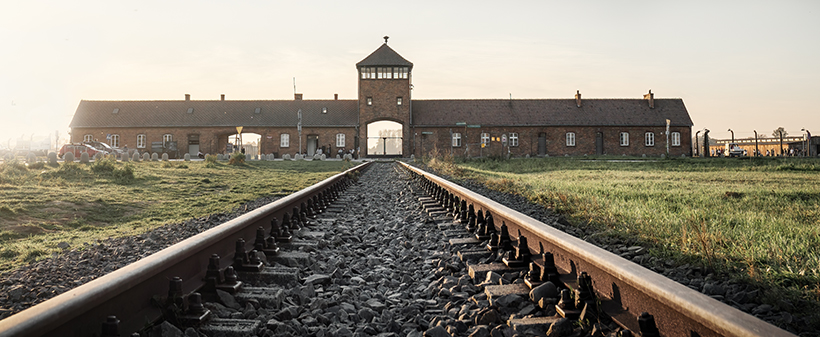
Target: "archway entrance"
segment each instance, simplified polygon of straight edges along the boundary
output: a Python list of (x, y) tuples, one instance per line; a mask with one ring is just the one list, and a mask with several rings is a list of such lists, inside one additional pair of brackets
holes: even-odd
[(243, 133), (241, 134), (228, 135), (228, 142), (226, 145), (226, 152), (230, 154), (235, 151), (242, 152), (243, 150), (247, 157), (252, 157), (260, 154), (260, 147), (261, 135), (254, 133)]
[(367, 156), (372, 157), (402, 157), (402, 145), (403, 125), (399, 123), (390, 121), (379, 121), (367, 124)]

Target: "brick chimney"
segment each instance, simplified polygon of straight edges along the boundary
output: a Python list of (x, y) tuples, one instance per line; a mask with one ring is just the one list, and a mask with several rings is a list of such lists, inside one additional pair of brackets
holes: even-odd
[(185, 101), (190, 101), (190, 94), (185, 94)]
[(651, 91), (651, 88), (647, 94), (644, 94), (643, 98), (646, 100), (648, 100), (650, 109), (654, 109), (654, 95)]
[(581, 95), (579, 90), (577, 90), (576, 93), (575, 97), (576, 101), (576, 105), (579, 109), (582, 106)]
[(225, 100), (225, 94), (221, 94), (220, 97), (222, 102), (223, 101)]
[(302, 100), (303, 96), (303, 94), (301, 93), (295, 93), (294, 96), (294, 100)]
[(334, 100), (338, 100), (338, 94), (334, 94)]

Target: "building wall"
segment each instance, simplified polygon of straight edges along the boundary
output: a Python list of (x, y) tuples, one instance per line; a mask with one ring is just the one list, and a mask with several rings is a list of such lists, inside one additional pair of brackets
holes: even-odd
[[(151, 152), (151, 142), (161, 142), (164, 134), (172, 134), (172, 141), (177, 141), (180, 157), (187, 153), (188, 147), (188, 134), (199, 134), (200, 151), (206, 154), (227, 153), (228, 137), (237, 133), (235, 127), (214, 127), (212, 128), (73, 128), (71, 135), (71, 142), (77, 143), (83, 141), (85, 135), (90, 134), (94, 136), (95, 140), (108, 143), (106, 138), (107, 134), (118, 134), (120, 138), (120, 147), (141, 152)], [(264, 154), (277, 153), (278, 158), (287, 153), (292, 156), (299, 151), (299, 137), (296, 127), (280, 128), (259, 128), (247, 127), (242, 130), (245, 135), (254, 133), (260, 135), (260, 152)], [(325, 146), (333, 157), (340, 148), (336, 146), (336, 134), (345, 133), (345, 150), (353, 149), (353, 144), (356, 133), (353, 127), (342, 128), (324, 127), (303, 127), (302, 134), (302, 152), (304, 153), (307, 147), (307, 135), (318, 135), (319, 147)], [(280, 143), (280, 133), (290, 133), (290, 143), (288, 147), (282, 147)], [(144, 148), (137, 148), (137, 138), (139, 134), (146, 134), (146, 143)]]
[[(551, 156), (566, 155), (576, 156), (597, 154), (596, 141), (596, 134), (601, 131), (603, 143), (602, 155), (659, 156), (666, 153), (665, 127), (658, 127), (493, 127), (489, 128), (439, 127), (417, 127), (412, 131), (415, 137), (412, 141), (416, 156), (429, 155), (432, 151), (451, 152), (457, 156), (465, 156), (472, 157), (502, 155), (508, 151), (513, 156), (539, 156), (539, 134), (544, 133), (546, 154)], [(669, 132), (680, 132), (680, 146), (670, 146), (670, 156), (691, 156), (691, 129), (687, 127), (672, 127)], [(519, 145), (512, 147), (503, 147), (501, 142), (491, 141), (484, 149), (480, 145), (480, 133), (489, 133), (490, 137), (499, 137), (517, 131), (519, 138)], [(451, 147), (451, 133), (462, 133), (462, 147)], [(655, 132), (655, 146), (645, 146), (645, 132)], [(620, 146), (620, 132), (629, 132), (629, 146)], [(567, 146), (566, 132), (575, 132), (575, 146)]]

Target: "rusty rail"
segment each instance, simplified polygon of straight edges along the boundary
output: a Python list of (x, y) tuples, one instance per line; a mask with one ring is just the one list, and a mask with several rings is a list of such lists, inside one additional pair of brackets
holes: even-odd
[(661, 336), (701, 336), (795, 336), (790, 333), (757, 318), (682, 285), (630, 261), (556, 229), (442, 178), (405, 163), (400, 163), (421, 179), (428, 181), (459, 201), (464, 200), (468, 205), (472, 204), (476, 212), (491, 213), (496, 227), (506, 224), (511, 235), (520, 231), (527, 239), (528, 246), (531, 252), (538, 252), (541, 245), (554, 256), (556, 266), (561, 274), (569, 274), (573, 279), (582, 272), (589, 274), (598, 297), (609, 302), (609, 308), (604, 304), (605, 311), (620, 324), (635, 332), (640, 331), (638, 317), (645, 312), (653, 315)]
[(183, 293), (190, 293), (202, 287), (210, 256), (217, 253), (220, 257), (220, 268), (225, 268), (233, 263), (233, 256), (236, 250), (236, 241), (240, 238), (246, 239), (246, 247), (252, 247), (257, 227), (262, 226), (269, 229), (272, 218), (279, 218), (317, 196), (333, 192), (340, 187), (350, 173), (365, 169), (370, 163), (364, 163), (320, 182), (183, 241), (120, 269), (0, 321), (0, 337), (11, 336), (91, 336), (100, 334), (102, 324), (108, 316), (117, 316), (120, 331), (134, 332), (154, 322), (161, 317), (161, 310), (150, 302), (153, 297), (167, 294), (170, 280), (177, 276), (183, 279)]

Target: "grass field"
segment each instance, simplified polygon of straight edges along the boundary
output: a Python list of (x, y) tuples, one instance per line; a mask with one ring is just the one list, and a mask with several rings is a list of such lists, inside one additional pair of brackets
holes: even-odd
[(350, 162), (330, 161), (255, 161), (240, 165), (229, 165), (223, 162), (151, 162), (125, 163), (104, 160), (89, 164), (70, 163), (52, 167), (40, 164), (29, 168), (18, 162), (0, 163), (0, 270), (13, 268), (59, 251), (58, 244), (65, 241), (74, 247), (103, 238), (138, 234), (162, 225), (231, 210), (248, 201), (271, 195), (283, 196), (302, 189), (350, 167)]
[(674, 258), (686, 263), (698, 263), (734, 275), (798, 292), (802, 297), (820, 301), (820, 160), (791, 158), (699, 159), (646, 160), (615, 161), (622, 158), (541, 158), (508, 160), (475, 160), (453, 164), (435, 159), (432, 164), (452, 175), (479, 181), (494, 189), (522, 195), (567, 216), (573, 223), (593, 225), (612, 235), (635, 237), (652, 247), (653, 254)]

